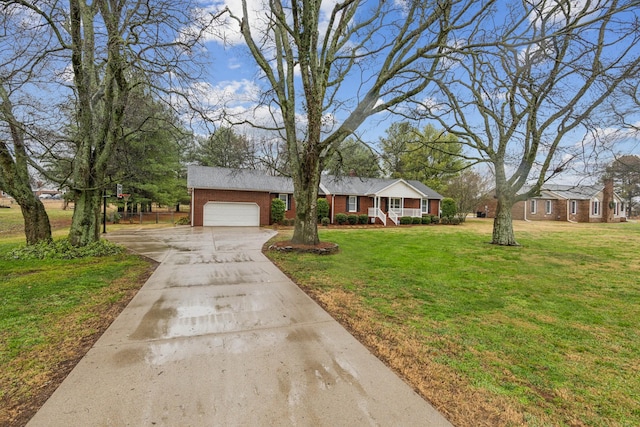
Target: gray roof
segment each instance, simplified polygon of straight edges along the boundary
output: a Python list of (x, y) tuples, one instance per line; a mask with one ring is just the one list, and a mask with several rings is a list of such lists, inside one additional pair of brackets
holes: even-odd
[(223, 189), (249, 191), (255, 191), (277, 193), (293, 193), (293, 183), (290, 178), (277, 176), (270, 176), (265, 171), (245, 169), (235, 169), (214, 167), (196, 166), (192, 165), (188, 167), (187, 178), (187, 188), (212, 189)]
[[(264, 191), (272, 193), (293, 193), (293, 181), (287, 177), (270, 176), (264, 171), (259, 170), (237, 169), (197, 166), (188, 166), (187, 183), (188, 188), (215, 189), (226, 189), (246, 191)], [(354, 195), (371, 196), (397, 182), (402, 181), (401, 179), (391, 179), (365, 178), (346, 176), (337, 177), (329, 175), (322, 175), (319, 194)], [(406, 182), (429, 199), (443, 199), (441, 195), (419, 181), (411, 180)]]
[(602, 185), (579, 186), (555, 184), (544, 184), (541, 190), (541, 195), (537, 198), (576, 200), (589, 200), (604, 189)]

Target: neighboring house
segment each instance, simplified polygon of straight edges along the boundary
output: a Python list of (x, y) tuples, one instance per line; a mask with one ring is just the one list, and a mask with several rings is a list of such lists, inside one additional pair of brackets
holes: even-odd
[[(219, 168), (199, 166), (188, 166), (187, 185), (191, 194), (191, 225), (196, 226), (250, 226), (267, 225), (271, 223), (271, 200), (278, 197), (286, 203), (286, 218), (295, 218), (295, 201), (293, 197), (293, 183), (290, 178), (270, 176), (266, 172), (257, 170)], [(419, 181), (408, 181), (401, 179), (385, 179), (363, 178), (349, 176), (339, 177), (322, 175), (318, 196), (326, 198), (330, 206), (330, 222), (334, 223), (336, 214), (368, 214), (370, 222), (386, 225), (398, 224), (400, 216), (420, 217), (424, 214), (439, 215), (441, 201), (443, 197)]]
[[(603, 185), (578, 186), (551, 184), (545, 184), (542, 188), (539, 196), (515, 204), (512, 209), (512, 218), (516, 220), (537, 220), (562, 221), (592, 223), (597, 222), (617, 222), (626, 221), (624, 201), (613, 192), (613, 182), (609, 181)], [(479, 208), (478, 211), (487, 211), (487, 217), (494, 218), (496, 210), (497, 201), (493, 198), (488, 201), (487, 205)]]

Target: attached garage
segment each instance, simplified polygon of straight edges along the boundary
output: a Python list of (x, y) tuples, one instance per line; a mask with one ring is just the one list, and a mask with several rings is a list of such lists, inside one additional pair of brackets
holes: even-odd
[(243, 202), (209, 202), (204, 205), (203, 218), (203, 226), (260, 226), (260, 209), (257, 203)]

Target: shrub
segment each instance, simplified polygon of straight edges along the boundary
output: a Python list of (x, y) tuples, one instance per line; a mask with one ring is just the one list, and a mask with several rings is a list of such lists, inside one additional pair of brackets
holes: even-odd
[(347, 221), (347, 215), (343, 213), (338, 213), (337, 215), (336, 213), (335, 219), (338, 224), (341, 225), (345, 224)]
[(347, 216), (347, 220), (349, 224), (354, 225), (358, 223), (358, 215), (354, 214), (350, 214)]
[(366, 214), (360, 214), (358, 217), (358, 223), (361, 224), (367, 224), (369, 219), (368, 215)]
[(438, 224), (440, 222), (440, 218), (436, 216), (432, 216), (431, 218), (431, 222), (434, 224)]
[(444, 198), (441, 203), (442, 209), (442, 219), (447, 218), (449, 221), (456, 216), (457, 212), (457, 207), (455, 201), (451, 198)]
[(422, 222), (422, 218), (420, 217), (412, 217), (412, 224), (421, 224)]
[(184, 217), (180, 217), (175, 223), (177, 225), (189, 225), (190, 223), (190, 217), (188, 216), (182, 216)]
[(444, 225), (446, 225), (450, 224), (450, 219), (448, 217), (444, 217), (444, 215), (441, 219), (441, 223)]
[(402, 216), (404, 217), (400, 217), (400, 224), (404, 225), (408, 225), (412, 223), (412, 217), (408, 216)]
[(72, 259), (88, 257), (96, 257), (120, 254), (124, 251), (123, 247), (115, 244), (103, 239), (87, 245), (79, 247), (72, 246), (68, 238), (61, 239), (49, 242), (40, 242), (36, 244), (17, 248), (9, 253), (9, 258), (24, 260), (53, 259)]
[(324, 218), (329, 216), (329, 211), (330, 209), (329, 204), (326, 198), (318, 198), (317, 201), (317, 212), (318, 220), (320, 221)]
[(459, 217), (455, 216), (457, 217), (453, 217), (450, 221), (451, 224), (454, 225), (459, 225), (461, 222), (459, 218)]
[(330, 219), (327, 217), (323, 217), (321, 220), (321, 224), (324, 226), (328, 226), (330, 223)]
[(426, 215), (421, 218), (421, 223), (424, 224), (430, 224), (432, 222), (431, 217), (432, 216)]
[(283, 200), (277, 198), (273, 198), (271, 204), (271, 218), (273, 223), (282, 223), (285, 218), (285, 214), (286, 206)]

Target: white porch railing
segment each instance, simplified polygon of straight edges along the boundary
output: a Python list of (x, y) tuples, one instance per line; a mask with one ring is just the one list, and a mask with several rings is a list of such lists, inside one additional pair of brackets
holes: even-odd
[(368, 216), (371, 217), (375, 218), (379, 218), (383, 224), (384, 225), (386, 226), (386, 215), (380, 209), (376, 208), (368, 208)]
[(390, 210), (388, 213), (390, 219), (397, 225), (398, 225), (399, 221), (399, 217), (394, 210)]
[(392, 212), (396, 215), (400, 217), (404, 216), (415, 217), (421, 217), (422, 213), (421, 209), (405, 208), (395, 209), (395, 208), (390, 210), (390, 212)]

